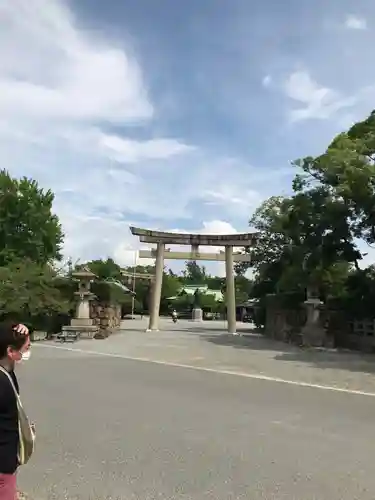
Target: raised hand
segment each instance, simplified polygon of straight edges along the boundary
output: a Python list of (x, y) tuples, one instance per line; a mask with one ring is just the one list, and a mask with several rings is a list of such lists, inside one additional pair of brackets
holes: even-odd
[(27, 335), (29, 334), (29, 330), (28, 329), (25, 325), (21, 324), (19, 324), (14, 327), (13, 328), (14, 331), (23, 335)]

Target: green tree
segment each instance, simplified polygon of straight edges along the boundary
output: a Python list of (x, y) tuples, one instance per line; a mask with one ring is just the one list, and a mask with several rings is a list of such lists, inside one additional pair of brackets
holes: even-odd
[(16, 259), (26, 259), (39, 264), (45, 264), (53, 260), (60, 260), (63, 237), (62, 229), (57, 216), (53, 214), (52, 207), (54, 196), (50, 190), (42, 190), (36, 181), (27, 178), (17, 179), (11, 177), (7, 171), (1, 169), (0, 174), (0, 266), (4, 266)]
[(238, 275), (235, 277), (236, 304), (237, 303), (242, 303), (249, 299), (252, 289), (253, 285), (252, 281), (247, 278), (246, 276), (242, 275)]
[(164, 270), (162, 290), (162, 298), (168, 298), (166, 297), (176, 296), (181, 288), (182, 284), (178, 276), (170, 270)]
[(199, 266), (196, 261), (187, 261), (185, 264), (185, 269), (183, 272), (184, 284), (194, 284), (198, 285), (205, 284), (207, 276), (205, 266)]
[[(348, 218), (348, 211), (343, 200), (333, 196), (325, 186), (316, 186), (306, 190), (301, 185), (291, 198), (274, 197), (264, 202), (251, 219), (250, 223), (258, 232), (258, 243), (251, 251), (252, 264), (257, 274), (254, 292), (261, 290), (278, 291), (292, 291), (301, 292), (308, 286), (319, 289), (324, 295), (330, 294), (334, 282), (333, 277), (338, 275), (338, 269), (342, 270), (346, 267), (346, 276), (349, 268), (347, 263), (355, 262), (361, 257), (354, 243)], [(245, 270), (243, 265), (239, 271)]]
[(162, 289), (161, 296), (161, 301), (160, 308), (163, 313), (167, 313), (171, 302), (167, 300), (170, 296), (171, 297), (177, 296), (180, 290), (182, 285), (179, 279), (176, 274), (169, 270), (168, 271), (164, 270)]
[(201, 308), (207, 311), (216, 312), (218, 309), (218, 303), (216, 300), (214, 295), (207, 293), (205, 294), (200, 294), (200, 298)]
[(134, 306), (134, 313), (136, 314), (140, 314), (144, 312), (142, 303), (136, 298), (134, 300), (134, 304), (133, 302), (133, 298), (129, 295), (125, 295), (121, 305), (122, 307), (122, 314), (131, 314), (133, 309), (133, 304)]
[(344, 286), (337, 295), (339, 307), (350, 317), (360, 319), (367, 318), (375, 318), (374, 304), (375, 300), (375, 266), (370, 266), (365, 269), (352, 270), (349, 274)]
[(373, 111), (367, 119), (357, 123), (346, 132), (338, 135), (323, 154), (315, 158), (307, 157), (295, 162), (298, 167), (302, 168), (304, 174), (296, 177), (295, 182), (295, 188), (299, 191), (307, 186), (318, 185), (325, 188), (335, 200), (341, 200), (347, 211), (346, 215), (353, 235), (362, 238), (370, 244), (375, 243), (375, 111)]
[(6, 266), (0, 267), (0, 309), (2, 312), (2, 318), (13, 318), (25, 322), (30, 322), (39, 321), (41, 317), (47, 318), (56, 313), (67, 313), (72, 306), (72, 301), (66, 298), (57, 287), (56, 277), (56, 273), (52, 267), (48, 265), (42, 265), (25, 259), (18, 261), (14, 260)]
[(212, 289), (213, 290), (221, 290), (223, 286), (225, 283), (225, 277), (207, 275), (205, 280), (205, 284), (207, 284), (208, 288)]
[(175, 299), (170, 305), (174, 308), (179, 312), (185, 311), (189, 311), (192, 309), (193, 305), (193, 297), (185, 293), (186, 294), (182, 294)]
[(107, 258), (106, 260), (100, 259), (90, 261), (85, 264), (97, 277), (99, 279), (103, 280), (111, 278), (113, 279), (120, 280), (122, 279), (121, 270), (120, 266), (111, 258)]
[(288, 199), (281, 196), (273, 196), (262, 203), (256, 210), (250, 219), (249, 224), (252, 229), (257, 233), (258, 237), (257, 241), (255, 245), (246, 249), (250, 256), (250, 261), (236, 264), (235, 268), (237, 275), (243, 275), (250, 267), (259, 272), (260, 268), (266, 264), (270, 264), (278, 261), (281, 257), (284, 249), (289, 243), (289, 239), (284, 230), (285, 221), (287, 214), (285, 209)]
[[(375, 243), (375, 111), (367, 119), (354, 125), (347, 132), (337, 135), (323, 154), (316, 157), (306, 157), (293, 163), (299, 170), (293, 182), (293, 195), (289, 197), (273, 197), (262, 204), (251, 219), (250, 224), (258, 233), (259, 238), (255, 247), (247, 250), (251, 255), (255, 278), (252, 295), (261, 298), (267, 294), (279, 291), (293, 291), (301, 296), (307, 286), (318, 289), (322, 298), (337, 297), (347, 301), (344, 310), (357, 309), (358, 305), (369, 314), (368, 302), (364, 295), (373, 296), (372, 272), (360, 270), (358, 263), (362, 256), (356, 244), (356, 238), (362, 238), (369, 244)], [(239, 274), (243, 274), (248, 268), (248, 264), (241, 264), (236, 267)]]
[[(139, 307), (144, 311), (148, 311), (152, 285), (148, 277), (143, 278), (138, 275), (152, 276), (155, 274), (155, 266), (136, 266), (136, 268), (132, 267), (127, 267), (125, 270), (129, 275), (125, 281), (126, 285), (131, 289), (133, 288), (133, 277), (134, 271), (138, 276), (135, 279), (135, 287), (136, 299), (139, 304)], [(160, 308), (163, 313), (167, 312), (168, 308), (168, 303), (167, 298), (169, 297), (176, 296), (181, 286), (180, 278), (170, 270), (164, 269), (163, 274), (163, 280), (161, 296), (161, 304)]]
[(135, 267), (129, 266), (124, 269), (128, 275), (122, 280), (127, 287), (132, 290), (135, 284), (134, 290), (136, 295), (136, 300), (139, 305), (139, 309), (143, 311), (148, 311), (151, 289), (151, 287), (149, 279), (145, 277), (145, 278), (136, 277), (134, 282), (133, 276), (135, 271), (138, 275), (154, 275), (156, 269), (152, 266), (143, 266), (139, 265)]

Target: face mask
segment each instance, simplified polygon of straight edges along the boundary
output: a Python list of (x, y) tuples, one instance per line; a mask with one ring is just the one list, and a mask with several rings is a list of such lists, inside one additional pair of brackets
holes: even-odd
[(29, 348), (28, 350), (22, 353), (21, 352), (21, 357), (20, 359), (15, 361), (17, 365), (23, 362), (24, 361), (28, 361), (30, 358), (31, 354), (31, 350)]
[(22, 357), (21, 360), (24, 361), (28, 361), (30, 358), (31, 354), (31, 350), (29, 348), (28, 350), (22, 353)]

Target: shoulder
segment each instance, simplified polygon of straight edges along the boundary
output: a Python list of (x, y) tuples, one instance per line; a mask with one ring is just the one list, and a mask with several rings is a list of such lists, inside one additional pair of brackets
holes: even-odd
[[(12, 394), (14, 391), (10, 380), (9, 379), (8, 375), (1, 370), (0, 371), (0, 395)], [(16, 376), (13, 371), (8, 374), (11, 378), (15, 386), (17, 391), (18, 391), (18, 382)]]
[(5, 373), (0, 370), (0, 398), (3, 399), (10, 397), (14, 392), (8, 377)]
[(10, 383), (8, 377), (8, 376), (1, 368), (0, 370), (0, 384)]

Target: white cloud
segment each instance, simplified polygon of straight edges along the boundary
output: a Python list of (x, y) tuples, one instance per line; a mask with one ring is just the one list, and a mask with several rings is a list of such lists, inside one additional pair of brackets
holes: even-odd
[(299, 72), (292, 73), (285, 82), (285, 91), (288, 96), (296, 100), (307, 104), (311, 102), (320, 102), (325, 99), (334, 97), (332, 90), (320, 86), (314, 81), (312, 79), (308, 73), (303, 71), (297, 71)]
[(267, 75), (263, 77), (262, 81), (262, 85), (265, 87), (269, 87), (272, 83), (272, 77), (269, 75)]
[(238, 232), (231, 224), (225, 221), (219, 220), (213, 220), (211, 221), (203, 222), (203, 227), (201, 231), (197, 231), (202, 233), (203, 234), (234, 234)]
[(328, 119), (340, 110), (352, 106), (358, 102), (358, 96), (344, 96), (331, 88), (322, 86), (312, 79), (309, 73), (305, 71), (298, 71), (289, 75), (284, 84), (283, 89), (287, 97), (301, 104), (302, 107), (291, 109), (289, 113), (290, 121), (295, 122), (310, 119)]
[(181, 154), (193, 151), (195, 148), (173, 139), (155, 139), (142, 142), (128, 139), (124, 139), (117, 136), (102, 134), (99, 143), (106, 153), (115, 160), (122, 163), (134, 163), (146, 160), (155, 159), (155, 160), (162, 159)]
[(153, 108), (148, 99), (140, 69), (135, 60), (122, 50), (111, 46), (80, 31), (70, 11), (58, 0), (4, 0), (0, 8), (1, 18), (0, 43), (0, 114), (36, 120), (83, 120), (138, 121), (152, 116)]
[(202, 197), (207, 205), (211, 205), (215, 207), (224, 206), (230, 207), (230, 211), (234, 211), (238, 214), (241, 213), (249, 215), (253, 209), (261, 203), (262, 198), (259, 192), (236, 183), (231, 185), (227, 183), (217, 183), (212, 189), (208, 189), (202, 192)]
[(345, 26), (349, 29), (356, 30), (366, 30), (367, 28), (367, 24), (366, 19), (363, 18), (355, 15), (348, 15), (346, 18), (345, 22)]

